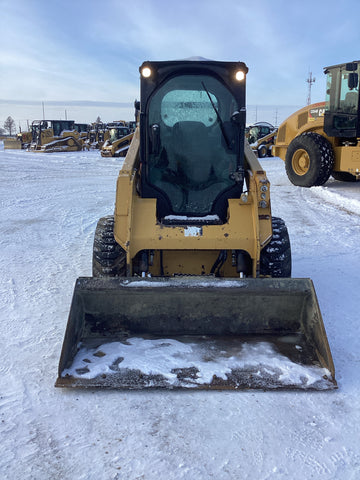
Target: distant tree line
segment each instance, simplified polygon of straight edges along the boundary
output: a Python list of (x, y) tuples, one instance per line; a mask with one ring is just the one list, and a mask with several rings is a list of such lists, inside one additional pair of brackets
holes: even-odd
[(3, 125), (3, 128), (0, 127), (0, 134), (3, 135), (4, 135), (7, 131), (10, 136), (16, 133), (16, 131), (15, 122), (11, 116), (8, 116)]

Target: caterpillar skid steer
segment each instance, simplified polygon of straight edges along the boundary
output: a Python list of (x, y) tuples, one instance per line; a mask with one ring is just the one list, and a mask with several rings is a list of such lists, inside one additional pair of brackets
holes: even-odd
[(327, 82), (326, 101), (307, 106), (294, 113), (280, 125), (273, 150), (273, 155), (281, 157), (285, 162), (286, 172), (290, 181), (295, 185), (305, 187), (319, 186), (325, 184), (331, 175), (336, 180), (347, 182), (354, 182), (360, 179), (360, 104), (359, 89), (360, 61), (347, 63), (326, 67), (323, 72), (327, 75)]
[(271, 215), (269, 182), (257, 158), (245, 140), (245, 80), (248, 69), (243, 62), (185, 61), (146, 62), (140, 67), (141, 81), (140, 121), (118, 177), (114, 216), (101, 217), (96, 228), (93, 253), (93, 277), (77, 278), (62, 350), (56, 387), (66, 387), (227, 389), (262, 388), (332, 389), (336, 387), (334, 367), (314, 288), (310, 279), (291, 279), (291, 257), (289, 237), (284, 221)]
[(30, 151), (45, 152), (49, 153), (54, 152), (79, 151), (82, 150), (82, 142), (79, 138), (79, 133), (74, 126), (74, 121), (64, 120), (34, 120), (31, 125), (32, 131), (32, 142), (30, 145)]
[(133, 137), (133, 133), (130, 132), (130, 128), (123, 125), (123, 121), (121, 125), (115, 123), (111, 124), (108, 124), (109, 138), (106, 140), (101, 148), (101, 156), (106, 157), (125, 157), (127, 153), (128, 149)]
[(267, 122), (258, 122), (249, 127), (247, 132), (246, 137), (253, 151), (257, 154), (259, 158), (263, 158), (267, 156), (272, 156), (271, 152), (277, 133), (277, 129), (273, 126)]

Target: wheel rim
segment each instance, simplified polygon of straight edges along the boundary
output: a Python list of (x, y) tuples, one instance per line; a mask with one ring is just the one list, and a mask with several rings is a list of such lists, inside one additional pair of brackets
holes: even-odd
[(258, 156), (262, 158), (264, 158), (266, 156), (267, 150), (266, 146), (263, 146), (259, 148), (258, 152)]
[(309, 172), (310, 164), (310, 158), (306, 150), (302, 149), (298, 149), (294, 154), (292, 158), (292, 168), (295, 173), (300, 176), (302, 176)]

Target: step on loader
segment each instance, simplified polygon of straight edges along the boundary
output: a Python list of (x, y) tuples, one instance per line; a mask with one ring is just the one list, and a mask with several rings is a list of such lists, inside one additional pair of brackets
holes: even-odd
[(248, 69), (243, 62), (220, 62), (204, 60), (145, 62), (140, 68), (141, 87), (140, 120), (118, 178), (114, 215), (100, 218), (95, 233), (93, 255), (93, 277), (80, 277), (76, 282), (60, 360), (56, 387), (70, 387), (140, 389), (164, 388), (171, 389), (334, 389), (336, 384), (332, 357), (313, 285), (310, 279), (292, 279), (290, 241), (284, 220), (271, 215), (270, 184), (257, 158), (245, 140), (245, 82)]

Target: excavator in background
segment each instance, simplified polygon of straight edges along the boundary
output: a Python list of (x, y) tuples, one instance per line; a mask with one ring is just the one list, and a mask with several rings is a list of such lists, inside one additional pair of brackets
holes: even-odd
[(272, 147), (274, 144), (277, 132), (277, 128), (267, 122), (258, 122), (247, 128), (246, 136), (249, 143), (254, 152), (258, 155), (259, 158), (263, 158), (272, 155)]
[(360, 113), (359, 90), (360, 60), (327, 67), (323, 70), (327, 77), (326, 101), (307, 106), (294, 113), (280, 125), (273, 150), (273, 155), (282, 158), (285, 162), (286, 172), (290, 181), (295, 185), (305, 187), (319, 186), (325, 184), (331, 175), (336, 180), (347, 182), (354, 182), (360, 179)]
[(245, 138), (246, 103), (245, 94), (247, 67), (243, 62), (222, 62), (206, 60), (144, 62), (140, 69), (140, 120), (117, 180), (115, 213), (101, 218), (96, 227), (93, 250), (93, 276), (77, 278), (62, 349), (56, 387), (144, 389), (158, 388), (217, 389), (329, 389), (336, 388), (335, 370), (321, 314), (311, 279), (291, 279), (291, 250), (288, 232), (284, 220), (272, 216), (269, 180)]
[(133, 133), (130, 132), (130, 128), (123, 125), (123, 121), (119, 124), (116, 122), (106, 125), (109, 132), (109, 138), (106, 140), (101, 148), (101, 156), (106, 157), (125, 157), (133, 137)]
[(78, 151), (82, 150), (82, 143), (79, 138), (79, 133), (74, 126), (74, 121), (70, 120), (34, 120), (31, 125), (32, 141), (30, 145), (30, 151), (45, 152), (49, 153), (54, 152)]

